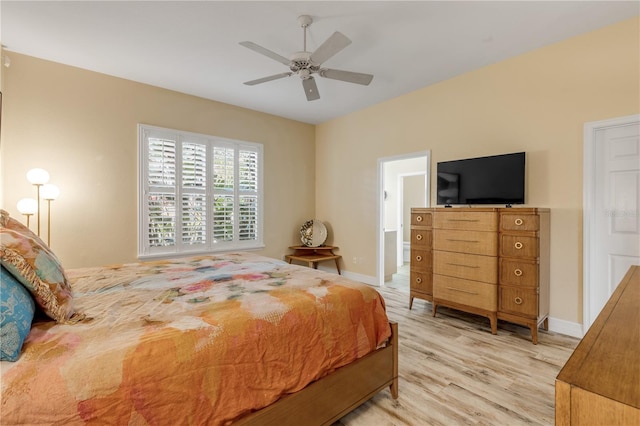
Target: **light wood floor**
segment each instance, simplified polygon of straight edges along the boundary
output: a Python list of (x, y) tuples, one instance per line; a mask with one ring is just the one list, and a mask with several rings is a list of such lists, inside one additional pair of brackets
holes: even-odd
[(412, 311), (408, 310), (408, 295), (403, 288), (384, 287), (379, 290), (386, 300), (389, 319), (399, 322), (399, 400), (393, 400), (388, 390), (382, 391), (371, 400), (337, 422), (333, 426), (440, 425), (554, 425), (554, 386), (555, 378), (577, 344), (579, 339), (540, 330), (538, 345), (532, 345), (528, 328), (500, 322), (497, 335), (490, 334), (489, 319), (439, 307), (437, 317), (432, 317), (430, 303), (416, 299)]

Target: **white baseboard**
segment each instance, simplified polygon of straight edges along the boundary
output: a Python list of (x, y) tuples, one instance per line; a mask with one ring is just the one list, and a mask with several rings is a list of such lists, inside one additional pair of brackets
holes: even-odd
[(558, 333), (578, 338), (582, 338), (584, 335), (583, 327), (582, 324), (554, 318), (549, 317), (549, 330)]
[[(555, 318), (549, 317), (549, 330), (553, 332), (578, 338), (582, 338), (584, 335), (582, 324), (559, 319)], [(376, 277), (356, 273), (347, 271), (342, 271), (342, 275), (346, 278), (356, 281), (362, 282), (369, 285), (378, 286), (378, 283)], [(336, 273), (335, 268), (332, 269), (328, 267), (319, 266), (319, 269)]]
[(342, 271), (342, 275), (346, 278), (356, 281), (362, 282), (366, 284), (374, 286), (378, 286), (378, 283), (376, 277), (365, 275), (347, 271)]

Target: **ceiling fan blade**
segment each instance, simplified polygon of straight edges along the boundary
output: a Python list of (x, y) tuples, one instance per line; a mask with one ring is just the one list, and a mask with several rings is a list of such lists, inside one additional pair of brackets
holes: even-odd
[(315, 80), (312, 76), (302, 80), (302, 84), (308, 101), (318, 100), (320, 97)]
[(311, 54), (310, 60), (317, 65), (320, 65), (343, 49), (351, 43), (351, 40), (341, 33), (339, 32), (334, 32), (330, 37)]
[(353, 83), (364, 85), (368, 85), (372, 80), (374, 76), (370, 74), (359, 73), (347, 71), (331, 69), (321, 69), (319, 72), (320, 76), (323, 77)]
[(263, 55), (275, 60), (285, 65), (290, 66), (290, 60), (276, 53), (249, 41), (244, 41), (239, 43), (239, 44), (252, 50)]
[(243, 83), (246, 85), (251, 85), (249, 86), (255, 85), (274, 80), (282, 78), (291, 76), (293, 72), (284, 72), (286, 73), (282, 73), (269, 76), (258, 79), (245, 82)]

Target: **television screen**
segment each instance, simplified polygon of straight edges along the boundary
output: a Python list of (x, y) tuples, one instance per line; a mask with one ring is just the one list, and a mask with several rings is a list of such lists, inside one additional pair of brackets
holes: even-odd
[(525, 152), (515, 153), (442, 162), (437, 163), (437, 204), (441, 205), (502, 204), (508, 205), (515, 204), (525, 204)]

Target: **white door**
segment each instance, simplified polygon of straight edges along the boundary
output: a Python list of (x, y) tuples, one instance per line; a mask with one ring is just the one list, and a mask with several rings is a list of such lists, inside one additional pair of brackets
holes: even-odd
[(588, 231), (585, 235), (585, 298), (584, 332), (591, 325), (631, 265), (640, 263), (640, 117), (634, 116), (620, 119), (588, 124), (584, 127), (586, 131), (585, 158), (585, 182), (586, 186), (585, 197), (585, 217), (590, 216), (584, 223)]

